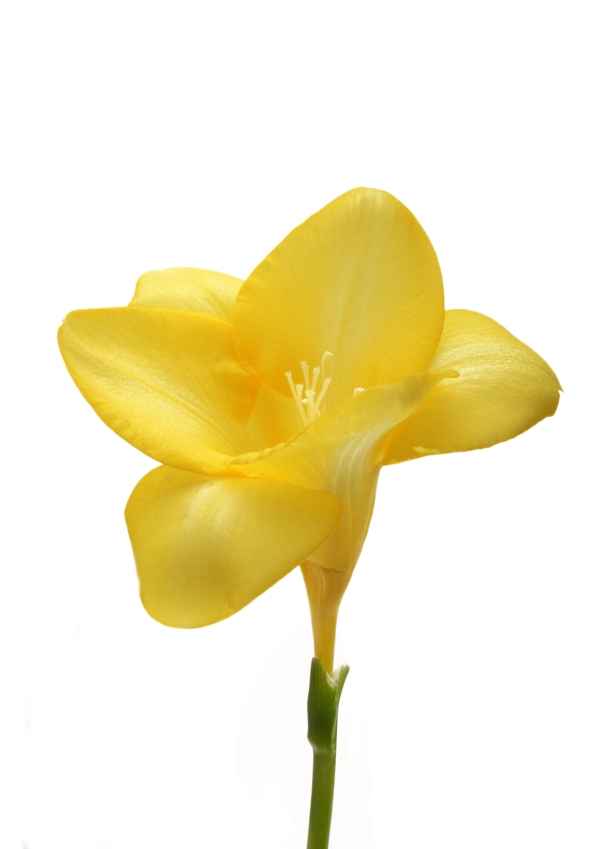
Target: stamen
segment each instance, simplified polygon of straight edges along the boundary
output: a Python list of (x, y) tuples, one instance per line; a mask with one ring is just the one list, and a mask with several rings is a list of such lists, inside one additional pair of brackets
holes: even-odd
[(319, 395), (315, 404), (318, 409), (323, 398), (324, 397), (331, 382), (331, 378), (327, 377), (324, 382)]
[(297, 385), (300, 387), (300, 393), (297, 392), (297, 387), (293, 384), (291, 372), (286, 372), (285, 375), (288, 381), (290, 388), (292, 396), (295, 402), (304, 424), (306, 424), (306, 416), (303, 407), (301, 403), (301, 394), (302, 384)]
[(311, 391), (315, 391), (319, 375), (321, 371), (321, 367), (316, 367), (314, 368), (313, 369), (313, 374), (311, 386)]
[[(331, 377), (325, 374), (327, 360), (333, 355), (327, 350), (322, 357), (321, 367), (312, 368), (312, 380), (310, 376), (311, 370), (306, 360), (300, 363), (305, 383), (294, 384), (291, 370), (285, 373), (290, 389), (291, 395), (294, 400), (304, 426), (313, 422), (322, 414), (319, 407), (332, 381)], [(317, 400), (315, 398), (319, 377), (323, 381)]]
[(288, 381), (292, 395), (292, 396), (295, 400), (296, 397), (295, 388), (292, 379), (292, 375), (291, 371), (285, 372), (285, 374)]
[(308, 413), (308, 422), (310, 423), (316, 419), (320, 414), (318, 409), (315, 404), (314, 398), (315, 394), (314, 390), (307, 389), (305, 392), (306, 396), (307, 409)]
[(298, 401), (298, 405), (304, 425), (308, 424), (304, 405), (304, 400), (302, 399), (303, 389), (303, 384), (300, 383), (295, 385), (297, 396)]
[(289, 371), (284, 373), (288, 381), (288, 383), (290, 387), (291, 393), (294, 400), (297, 400), (296, 390), (292, 379), (292, 373), (293, 372)]
[[(321, 367), (321, 377), (324, 382), (323, 389), (325, 389), (325, 384), (328, 378), (331, 378), (329, 363), (328, 361), (334, 355), (329, 351), (325, 351), (322, 358)], [(332, 390), (329, 396), (325, 399), (324, 406), (324, 411), (328, 410), (333, 406), (335, 406), (335, 387), (332, 387)], [(324, 398), (325, 392), (322, 391), (318, 404)]]

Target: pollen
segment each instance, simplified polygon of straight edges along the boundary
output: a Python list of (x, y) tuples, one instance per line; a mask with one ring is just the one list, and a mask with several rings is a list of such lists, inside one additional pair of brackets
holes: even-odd
[(327, 375), (328, 367), (328, 361), (333, 355), (327, 350), (323, 355), (320, 365), (311, 369), (306, 361), (300, 362), (304, 382), (295, 384), (291, 370), (285, 373), (295, 403), (301, 418), (303, 425), (310, 424), (323, 413), (320, 408), (324, 400), (328, 389), (331, 383), (331, 377)]

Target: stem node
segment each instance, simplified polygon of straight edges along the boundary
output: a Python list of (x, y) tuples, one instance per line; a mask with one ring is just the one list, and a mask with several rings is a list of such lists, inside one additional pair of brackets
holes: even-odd
[(334, 792), (336, 757), (338, 707), (343, 687), (349, 671), (349, 666), (342, 666), (330, 676), (320, 660), (316, 657), (312, 660), (308, 701), (308, 739), (313, 749), (313, 779), (307, 849), (328, 849)]

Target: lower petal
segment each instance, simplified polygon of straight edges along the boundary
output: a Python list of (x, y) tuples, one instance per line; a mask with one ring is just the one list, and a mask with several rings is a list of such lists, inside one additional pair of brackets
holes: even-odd
[(395, 463), (426, 455), (484, 448), (515, 437), (548, 416), (553, 415), (558, 405), (560, 385), (556, 376), (542, 358), (495, 321), (481, 314), (464, 310), (447, 311), (442, 339), (430, 367), (434, 370), (452, 368), (460, 374), (456, 380), (440, 383), (414, 413), (394, 429), (386, 447), (386, 463)]
[(327, 492), (311, 490), (285, 482), (236, 478), (211, 478), (162, 466), (147, 474), (134, 489), (126, 508), (126, 519), (140, 582), (141, 599), (149, 614), (164, 625), (185, 628), (201, 627), (224, 619), (238, 611), (288, 573), (314, 550), (334, 529), (340, 519), (343, 508), (339, 500)]

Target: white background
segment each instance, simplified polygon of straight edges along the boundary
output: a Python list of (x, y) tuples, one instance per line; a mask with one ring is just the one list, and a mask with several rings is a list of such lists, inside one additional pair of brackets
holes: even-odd
[(533, 849), (596, 849), (600, 845), (599, 590), (597, 547), (597, 347), (598, 133), (593, 3), (577, 2), (128, 2), (21, 2), (6, 3), (1, 24), (2, 134), (2, 217), (3, 559), (0, 603), (2, 712), (0, 845), (9, 849), (300, 849), (304, 844), (312, 756), (305, 738), (305, 703), (311, 648), (307, 603), (298, 571), (232, 619), (205, 630), (181, 633), (158, 626), (141, 609), (122, 511), (130, 490), (153, 463), (105, 428), (72, 385), (54, 343), (59, 321), (71, 309), (126, 304), (142, 271), (176, 265), (211, 268), (244, 277), (292, 227), (342, 192), (360, 184), (387, 189), (419, 217), (440, 256), (448, 306), (475, 309), (494, 317), (548, 359), (566, 389), (557, 414), (518, 439), (483, 452), (423, 459), (383, 471), (371, 533), (341, 610), (337, 659), (352, 665), (341, 709), (339, 770), (331, 849)]

